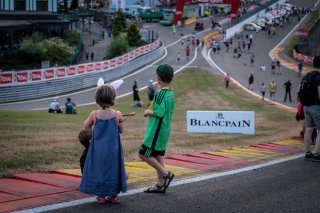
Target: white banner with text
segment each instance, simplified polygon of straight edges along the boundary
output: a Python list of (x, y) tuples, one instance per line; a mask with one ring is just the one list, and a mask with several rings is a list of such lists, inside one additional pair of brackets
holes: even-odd
[(254, 111), (187, 111), (187, 132), (194, 133), (232, 133), (251, 134), (255, 134), (255, 126)]

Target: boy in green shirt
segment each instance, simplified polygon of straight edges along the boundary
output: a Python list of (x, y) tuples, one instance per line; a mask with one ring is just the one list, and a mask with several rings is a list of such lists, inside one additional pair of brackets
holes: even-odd
[(152, 167), (156, 169), (158, 178), (157, 184), (153, 187), (148, 188), (145, 192), (148, 193), (164, 193), (169, 186), (174, 176), (174, 174), (169, 171), (165, 170), (163, 161), (163, 157), (165, 153), (170, 133), (172, 115), (174, 108), (175, 101), (173, 93), (169, 86), (174, 74), (174, 70), (169, 64), (163, 64), (158, 67), (156, 71), (157, 77), (157, 81), (161, 89), (155, 95), (154, 99), (147, 110), (144, 111), (144, 117), (149, 116), (149, 119), (143, 143), (139, 151), (140, 158)]

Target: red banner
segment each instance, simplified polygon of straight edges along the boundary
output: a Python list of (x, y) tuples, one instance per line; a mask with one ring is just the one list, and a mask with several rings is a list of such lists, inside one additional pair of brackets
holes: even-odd
[(149, 52), (150, 48), (150, 46), (148, 45), (145, 46), (145, 51), (148, 52)]
[(145, 48), (144, 47), (140, 47), (139, 50), (140, 50), (140, 54), (143, 54), (145, 52)]
[(135, 57), (139, 56), (140, 52), (138, 47), (137, 49), (134, 50), (134, 55)]
[(313, 63), (314, 57), (310, 56), (308, 56), (298, 53), (294, 50), (293, 51), (293, 57), (298, 60), (301, 61), (306, 62), (304, 63), (310, 64), (312, 65)]
[(0, 84), (12, 84), (13, 82), (13, 74), (11, 73), (0, 73)]
[(129, 54), (125, 54), (127, 55), (124, 55), (123, 59), (124, 63), (128, 62), (129, 58)]
[(132, 50), (129, 54), (129, 59), (132, 60), (135, 56), (135, 52), (133, 51)]
[(54, 69), (47, 69), (49, 70), (45, 70), (44, 73), (44, 78), (46, 79), (50, 79), (54, 78)]
[(57, 68), (56, 71), (56, 76), (59, 77), (65, 77), (66, 76), (66, 72), (65, 68)]
[(123, 62), (122, 57), (118, 57), (120, 58), (117, 58), (117, 65), (122, 65), (122, 60)]
[(16, 79), (17, 83), (24, 83), (28, 82), (28, 72), (17, 72), (16, 75)]
[(75, 75), (76, 71), (76, 68), (74, 67), (69, 67), (67, 72), (68, 76), (72, 76)]
[(88, 72), (92, 72), (94, 69), (93, 68), (93, 64), (88, 64), (86, 67), (86, 71)]
[(97, 71), (101, 71), (101, 63), (96, 63), (95, 66), (95, 70)]
[(103, 62), (103, 69), (108, 69), (109, 67), (109, 62), (107, 61), (105, 62)]
[(77, 70), (79, 75), (80, 74), (81, 74), (85, 72), (85, 66), (83, 65), (79, 65)]
[(34, 81), (38, 81), (42, 79), (42, 72), (40, 71), (32, 71), (31, 74), (31, 80)]
[(114, 67), (116, 64), (116, 60), (114, 58), (110, 63), (110, 67)]

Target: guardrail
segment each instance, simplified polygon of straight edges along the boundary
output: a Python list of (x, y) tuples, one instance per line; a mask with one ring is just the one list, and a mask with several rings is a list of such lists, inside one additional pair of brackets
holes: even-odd
[(296, 52), (296, 49), (295, 51), (294, 49), (292, 54), (295, 59), (308, 64), (313, 65), (313, 63), (314, 57), (301, 54)]
[(91, 71), (87, 72), (84, 74), (80, 74), (70, 77), (57, 78), (50, 80), (40, 80), (39, 82), (27, 83), (20, 84), (16, 83), (0, 87), (0, 103), (6, 103), (34, 99), (51, 96), (54, 96), (70, 92), (79, 91), (79, 90), (96, 86), (97, 80), (101, 77), (106, 80), (111, 81), (117, 78), (125, 75), (149, 63), (163, 55), (164, 49), (163, 45), (161, 43), (160, 46), (155, 49), (128, 62), (113, 68), (108, 68), (107, 70)]

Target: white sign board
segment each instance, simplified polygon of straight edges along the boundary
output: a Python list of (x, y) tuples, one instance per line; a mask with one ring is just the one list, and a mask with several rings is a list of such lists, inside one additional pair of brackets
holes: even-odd
[(234, 133), (251, 134), (255, 134), (255, 127), (254, 112), (250, 111), (187, 111), (187, 132), (194, 133)]

